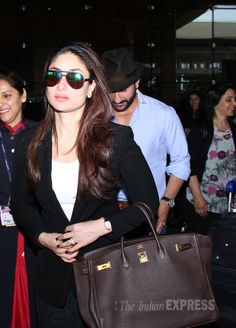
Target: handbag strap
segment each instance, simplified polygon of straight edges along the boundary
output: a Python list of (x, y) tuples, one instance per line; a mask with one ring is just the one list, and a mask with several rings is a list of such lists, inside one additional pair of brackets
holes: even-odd
[(148, 222), (153, 234), (155, 240), (157, 245), (158, 252), (161, 258), (164, 258), (164, 250), (160, 242), (155, 228), (154, 221), (154, 216), (151, 209), (150, 208), (146, 203), (142, 202), (135, 202), (133, 205), (139, 208), (144, 214)]
[(89, 294), (89, 308), (90, 314), (94, 321), (94, 323), (96, 326), (96, 328), (102, 328), (102, 318), (100, 317), (100, 313), (99, 308), (97, 302), (97, 296), (95, 284), (93, 271), (93, 267), (91, 262), (89, 259), (88, 263), (89, 283), (90, 283)]

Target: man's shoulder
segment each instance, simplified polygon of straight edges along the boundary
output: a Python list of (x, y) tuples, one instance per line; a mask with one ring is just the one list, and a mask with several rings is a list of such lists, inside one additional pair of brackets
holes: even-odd
[(175, 112), (174, 108), (159, 100), (153, 97), (140, 93), (140, 102), (142, 107), (149, 111), (155, 113), (153, 114), (163, 113), (163, 114), (167, 113), (171, 113)]

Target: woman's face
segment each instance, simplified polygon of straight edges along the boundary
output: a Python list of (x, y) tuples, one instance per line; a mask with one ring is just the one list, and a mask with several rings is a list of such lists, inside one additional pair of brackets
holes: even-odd
[(215, 107), (216, 116), (217, 115), (223, 116), (227, 117), (234, 116), (236, 109), (236, 94), (234, 90), (232, 89), (228, 89), (222, 96), (219, 102)]
[[(81, 89), (75, 89), (70, 86), (66, 80), (66, 76), (62, 76), (56, 85), (51, 87), (48, 86), (46, 90), (47, 99), (56, 112), (63, 113), (78, 113), (80, 118), (82, 114), (86, 103), (87, 98), (91, 98), (95, 85), (95, 81), (89, 82), (85, 82)], [(90, 78), (90, 75), (88, 70), (84, 63), (75, 55), (71, 52), (67, 52), (67, 53), (59, 55), (52, 61), (49, 67), (49, 70), (61, 71), (66, 72), (78, 72), (82, 74), (85, 79)]]
[(200, 97), (196, 94), (191, 94), (189, 97), (189, 103), (193, 110), (195, 111), (199, 108), (200, 102)]
[(0, 120), (5, 123), (13, 127), (22, 121), (22, 105), (26, 100), (27, 98), (25, 88), (22, 95), (20, 95), (18, 90), (12, 87), (6, 80), (2, 79), (0, 79)]

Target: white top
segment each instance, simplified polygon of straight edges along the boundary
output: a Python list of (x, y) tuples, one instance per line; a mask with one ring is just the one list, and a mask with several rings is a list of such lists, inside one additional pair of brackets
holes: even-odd
[(78, 185), (79, 161), (77, 160), (70, 162), (60, 162), (52, 160), (52, 169), (51, 173), (52, 183), (52, 187), (61, 206), (69, 221), (71, 218), (76, 197)]

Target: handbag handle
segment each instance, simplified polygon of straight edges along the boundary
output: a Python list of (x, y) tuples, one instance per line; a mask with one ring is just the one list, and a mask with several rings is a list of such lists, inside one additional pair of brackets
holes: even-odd
[[(154, 224), (154, 217), (152, 211), (148, 205), (146, 203), (142, 202), (135, 202), (133, 205), (139, 208), (144, 214), (148, 222), (153, 234), (155, 240), (157, 245), (157, 249), (159, 254), (161, 258), (164, 258), (165, 253), (163, 248), (159, 240)], [(122, 239), (121, 245), (123, 249), (122, 250), (122, 254), (124, 254), (124, 248), (123, 241)]]

